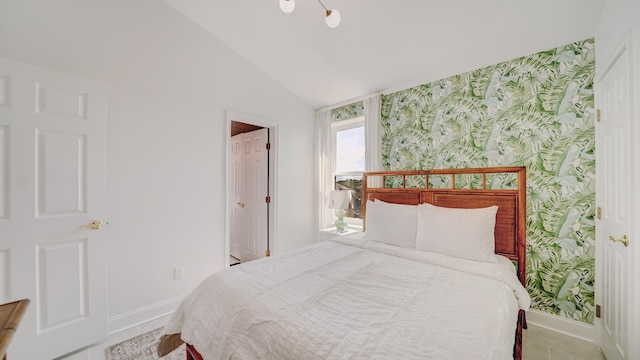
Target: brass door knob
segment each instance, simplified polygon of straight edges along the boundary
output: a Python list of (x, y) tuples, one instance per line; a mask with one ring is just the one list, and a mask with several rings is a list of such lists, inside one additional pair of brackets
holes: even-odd
[(244, 208), (245, 207), (245, 203), (241, 202), (237, 202), (237, 204), (240, 208)]
[(622, 243), (625, 247), (627, 247), (629, 243), (629, 239), (628, 239), (627, 235), (623, 235), (623, 237), (619, 239), (614, 237), (610, 235), (609, 238), (610, 241)]
[(85, 225), (82, 225), (78, 228), (82, 229), (86, 229), (97, 230), (101, 229), (102, 225), (101, 221), (97, 220), (95, 220), (90, 223)]

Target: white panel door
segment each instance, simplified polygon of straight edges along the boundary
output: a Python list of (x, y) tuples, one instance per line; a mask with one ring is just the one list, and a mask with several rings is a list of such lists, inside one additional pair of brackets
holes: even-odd
[(230, 204), (230, 255), (242, 261), (242, 249), (245, 237), (244, 227), (242, 225), (242, 213), (244, 206), (241, 192), (242, 188), (241, 183), (242, 153), (243, 134), (232, 136), (230, 154), (231, 154), (230, 165), (230, 195), (231, 199)]
[(601, 120), (596, 125), (597, 175), (598, 173), (597, 203), (601, 213), (597, 222), (596, 295), (596, 303), (601, 306), (601, 317), (595, 319), (597, 343), (603, 350), (608, 360), (630, 359), (628, 352), (630, 344), (630, 333), (630, 297), (633, 293), (635, 282), (629, 268), (630, 248), (629, 241), (630, 227), (632, 223), (630, 209), (632, 197), (630, 178), (630, 106), (629, 80), (630, 76), (627, 50), (623, 50), (613, 62), (597, 84), (597, 106), (601, 112)]
[[(107, 335), (107, 235), (104, 226), (106, 222), (106, 146), (107, 94), (105, 86), (67, 75), (0, 58), (0, 270), (0, 302), (29, 297), (31, 303), (9, 349), (8, 359), (51, 359), (101, 340)], [(95, 220), (102, 222), (101, 226), (86, 226)]]
[(240, 261), (244, 262), (264, 257), (267, 249), (267, 209), (269, 205), (266, 201), (268, 190), (268, 153), (266, 146), (268, 139), (268, 129), (266, 128), (247, 133), (241, 134), (242, 140), (241, 201), (245, 206), (241, 209), (242, 226), (245, 234)]

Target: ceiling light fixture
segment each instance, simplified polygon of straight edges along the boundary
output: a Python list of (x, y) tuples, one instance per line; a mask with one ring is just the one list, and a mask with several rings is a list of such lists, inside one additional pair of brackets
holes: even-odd
[[(327, 9), (322, 2), (319, 0), (318, 1), (325, 11), (325, 21), (328, 27), (335, 28), (339, 26), (341, 21), (341, 16), (338, 10), (334, 9)], [(292, 12), (295, 8), (295, 0), (279, 0), (279, 4), (280, 8), (284, 13), (288, 14)]]
[(280, 0), (279, 3), (280, 9), (286, 14), (292, 13), (295, 8), (295, 0)]

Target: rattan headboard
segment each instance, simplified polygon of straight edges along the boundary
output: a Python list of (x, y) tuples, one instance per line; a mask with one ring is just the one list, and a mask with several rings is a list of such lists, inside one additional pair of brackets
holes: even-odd
[[(478, 208), (496, 205), (499, 207), (496, 217), (495, 236), (495, 252), (517, 261), (518, 276), (523, 285), (525, 284), (526, 254), (526, 167), (496, 167), (494, 168), (445, 169), (406, 171), (371, 172), (364, 173), (361, 213), (366, 225), (366, 200), (378, 199), (386, 202), (416, 205), (422, 203), (429, 203), (437, 206), (457, 208)], [(510, 184), (508, 188), (493, 189), (492, 184), (497, 183), (506, 183)], [(461, 188), (460, 183), (473, 184), (472, 188)], [(388, 187), (392, 182), (395, 187)], [(422, 184), (417, 186), (411, 183)]]

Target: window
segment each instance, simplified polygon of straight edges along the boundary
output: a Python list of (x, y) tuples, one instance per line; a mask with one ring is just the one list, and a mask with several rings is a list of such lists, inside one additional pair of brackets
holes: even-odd
[(362, 188), (363, 174), (365, 167), (365, 141), (364, 116), (351, 119), (332, 123), (332, 131), (335, 159), (335, 166), (333, 174), (334, 186), (335, 190), (352, 190), (352, 205), (351, 209), (345, 210), (347, 223), (351, 225), (362, 226), (362, 221), (360, 218), (360, 214), (362, 195)]

